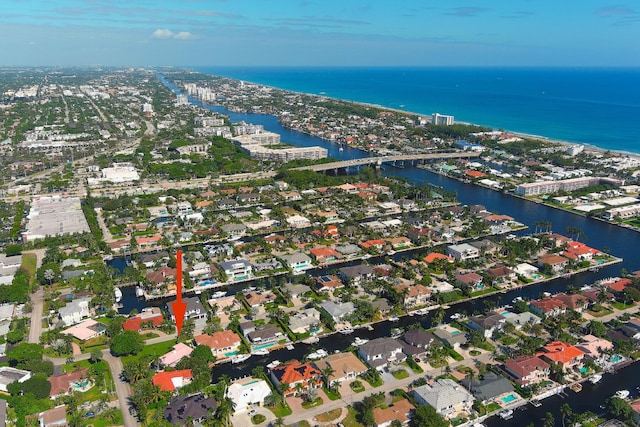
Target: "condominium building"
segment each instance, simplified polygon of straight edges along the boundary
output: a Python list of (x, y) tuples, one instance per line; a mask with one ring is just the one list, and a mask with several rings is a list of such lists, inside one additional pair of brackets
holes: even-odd
[(247, 135), (241, 135), (234, 137), (233, 141), (238, 145), (253, 158), (264, 160), (274, 160), (284, 162), (300, 159), (316, 160), (322, 158), (326, 158), (328, 154), (328, 150), (322, 147), (317, 146), (309, 147), (300, 147), (278, 146), (280, 143), (280, 135), (269, 132)]
[(553, 193), (560, 191), (574, 191), (583, 188), (597, 185), (606, 184), (614, 186), (618, 186), (623, 185), (624, 181), (618, 179), (598, 177), (583, 177), (577, 178), (553, 181), (545, 181), (521, 184), (516, 187), (515, 194), (525, 196)]
[(432, 116), (432, 123), (435, 125), (444, 125), (448, 126), (454, 124), (454, 116), (450, 115), (442, 115), (438, 113), (433, 113)]

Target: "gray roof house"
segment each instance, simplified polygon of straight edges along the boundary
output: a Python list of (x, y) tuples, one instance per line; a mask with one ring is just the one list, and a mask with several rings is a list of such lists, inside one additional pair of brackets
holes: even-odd
[(286, 255), (282, 255), (281, 258), (286, 262), (287, 266), (293, 270), (294, 274), (299, 273), (312, 267), (312, 261), (310, 257), (300, 252), (296, 252)]
[(195, 395), (179, 396), (171, 399), (163, 411), (164, 418), (169, 421), (172, 425), (185, 425), (188, 421), (196, 423), (200, 423), (209, 412), (215, 411), (217, 404), (214, 398), (207, 398), (204, 394), (200, 393)]
[(504, 394), (509, 393), (514, 391), (514, 388), (510, 381), (492, 372), (488, 372), (482, 376), (482, 378), (471, 381), (465, 378), (461, 382), (465, 387), (469, 389), (476, 398), (484, 403), (486, 403)]
[(431, 385), (425, 385), (415, 388), (411, 393), (419, 404), (426, 404), (431, 406), (440, 414), (445, 416), (457, 412), (470, 410), (475, 399), (466, 389), (451, 379), (444, 378), (438, 380)]
[(486, 338), (490, 338), (496, 330), (501, 330), (506, 320), (504, 317), (498, 314), (494, 314), (487, 316), (472, 316), (468, 319), (467, 324), (470, 328), (477, 331), (481, 331)]
[(337, 322), (341, 321), (344, 317), (354, 312), (355, 308), (354, 303), (350, 302), (336, 304), (335, 302), (331, 301), (326, 301), (319, 305), (323, 309)]
[(290, 283), (286, 283), (284, 286), (285, 290), (289, 292), (291, 295), (291, 297), (297, 297), (308, 292), (312, 291), (310, 287), (306, 285), (300, 284)]
[(257, 328), (254, 331), (247, 334), (247, 338), (253, 343), (268, 343), (277, 341), (283, 338), (283, 333), (277, 326), (273, 325), (265, 325), (265, 326)]
[(220, 227), (222, 231), (232, 236), (236, 236), (244, 234), (247, 228), (244, 224), (230, 223), (231, 224), (226, 224)]
[(429, 348), (436, 340), (434, 335), (421, 329), (410, 329), (403, 335), (401, 343), (403, 346), (404, 353), (410, 356), (417, 357), (423, 356), (429, 349)]
[(527, 325), (532, 325), (537, 324), (541, 322), (541, 318), (533, 313), (526, 311), (528, 312), (518, 313), (509, 312), (501, 315), (506, 319), (507, 322), (512, 324), (519, 330), (522, 326)]
[(313, 325), (320, 323), (320, 312), (312, 307), (297, 312), (289, 318), (289, 326), (292, 332), (299, 334), (303, 333), (308, 332)]
[(449, 325), (442, 325), (434, 330), (434, 335), (441, 339), (444, 343), (450, 347), (454, 348), (466, 343), (467, 341), (466, 334), (453, 327)]
[(373, 267), (369, 265), (363, 264), (353, 266), (340, 268), (338, 274), (340, 278), (344, 281), (348, 283), (352, 283), (356, 285), (362, 281), (366, 279), (373, 278), (375, 274)]
[[(207, 315), (206, 310), (200, 301), (198, 297), (192, 297), (188, 298), (184, 298), (183, 302), (187, 303), (185, 315), (185, 319), (205, 319)], [(175, 317), (173, 311), (173, 307), (171, 303), (167, 304), (169, 313), (172, 319), (175, 320)]]
[(379, 370), (383, 369), (390, 363), (397, 363), (402, 362), (406, 359), (406, 355), (403, 352), (403, 346), (399, 341), (388, 337), (384, 337), (374, 339), (364, 344), (358, 348), (358, 355), (369, 365)]

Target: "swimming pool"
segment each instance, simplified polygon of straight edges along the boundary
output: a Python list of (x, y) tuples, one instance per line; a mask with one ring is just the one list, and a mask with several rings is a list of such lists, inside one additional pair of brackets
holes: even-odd
[(518, 398), (513, 394), (510, 394), (506, 396), (501, 398), (501, 400), (505, 403), (509, 403), (514, 401)]
[(543, 278), (542, 277), (542, 275), (538, 274), (534, 274), (530, 276), (532, 277), (531, 278), (535, 280)]
[(510, 311), (504, 311), (500, 314), (503, 316), (508, 315), (506, 314), (510, 314)]
[(611, 362), (614, 363), (621, 361), (624, 358), (620, 355), (615, 355), (610, 358)]

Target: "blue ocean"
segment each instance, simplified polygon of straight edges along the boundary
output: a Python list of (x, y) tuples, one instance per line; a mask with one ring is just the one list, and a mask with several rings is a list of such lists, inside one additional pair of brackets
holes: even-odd
[(640, 69), (548, 68), (411, 68), (257, 67), (194, 67), (198, 71), (253, 82), (288, 90), (326, 96), (350, 101), (370, 103), (426, 115), (436, 112), (455, 116), (456, 121), (466, 122), (565, 141), (585, 144), (612, 150), (640, 153)]

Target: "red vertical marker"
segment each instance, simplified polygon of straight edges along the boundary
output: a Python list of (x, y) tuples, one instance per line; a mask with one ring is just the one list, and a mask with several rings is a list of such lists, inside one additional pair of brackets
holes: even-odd
[(176, 301), (171, 303), (176, 324), (178, 335), (180, 335), (182, 328), (185, 314), (186, 310), (186, 304), (182, 300), (182, 251), (178, 250), (176, 253)]

